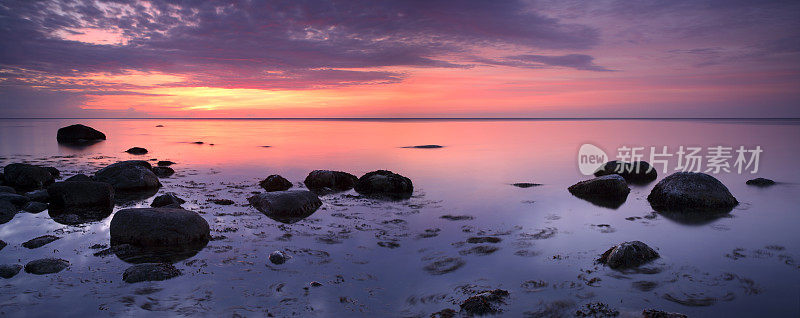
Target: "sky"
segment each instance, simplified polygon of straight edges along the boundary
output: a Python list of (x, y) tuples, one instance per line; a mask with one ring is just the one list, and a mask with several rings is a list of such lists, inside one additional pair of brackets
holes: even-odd
[(800, 1), (736, 0), (607, 1), (534, 0), (524, 1), (353, 0), (343, 1), (299, 0), (275, 1), (50, 1), (0, 1), (0, 118), (61, 117), (535, 117), (800, 117)]

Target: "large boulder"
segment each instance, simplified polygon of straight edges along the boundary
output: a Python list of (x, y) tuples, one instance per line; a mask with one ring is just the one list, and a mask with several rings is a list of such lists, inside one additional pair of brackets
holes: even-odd
[(207, 244), (210, 239), (210, 229), (208, 224), (198, 213), (178, 208), (135, 208), (118, 210), (113, 217), (110, 224), (110, 240), (112, 246), (128, 245), (142, 251), (128, 256), (122, 260), (136, 263), (145, 262), (164, 262), (173, 261), (193, 255)]
[(677, 172), (663, 179), (656, 184), (647, 198), (653, 209), (660, 212), (684, 213), (693, 214), (717, 214), (730, 212), (739, 202), (730, 192), (727, 187), (715, 178), (707, 174), (691, 172)]
[(280, 191), (263, 193), (247, 198), (251, 205), (264, 214), (274, 220), (288, 224), (297, 222), (311, 215), (320, 207), (322, 203), (315, 193), (304, 190), (293, 190), (291, 191)]
[(314, 170), (308, 174), (304, 181), (304, 183), (309, 190), (320, 192), (328, 192), (345, 191), (353, 188), (358, 178), (351, 174), (339, 171), (323, 170)]
[(660, 257), (658, 253), (650, 247), (644, 243), (639, 241), (632, 241), (619, 244), (611, 248), (601, 255), (597, 262), (608, 265), (611, 269), (624, 269), (637, 267)]
[(25, 191), (29, 191), (43, 188), (53, 183), (55, 179), (51, 173), (46, 168), (22, 163), (15, 163), (5, 166), (3, 176), (4, 174), (4, 184)]
[(135, 283), (147, 281), (161, 281), (176, 277), (181, 275), (181, 271), (176, 268), (172, 265), (167, 263), (148, 263), (144, 264), (140, 264), (134, 265), (125, 270), (123, 274), (123, 280), (128, 283)]
[(79, 143), (97, 141), (106, 139), (105, 134), (93, 128), (79, 124), (73, 125), (61, 128), (57, 132), (57, 141), (60, 143)]
[(412, 196), (413, 190), (413, 185), (410, 179), (401, 175), (385, 170), (378, 170), (367, 173), (358, 179), (354, 187), (356, 192), (366, 196), (390, 199), (406, 199)]
[(612, 208), (616, 208), (626, 201), (628, 195), (630, 190), (624, 178), (619, 175), (613, 174), (579, 182), (569, 187), (568, 191), (575, 196), (588, 201), (599, 206)]
[(76, 222), (81, 223), (100, 220), (110, 215), (113, 210), (114, 204), (114, 189), (109, 183), (90, 181), (66, 181), (52, 184), (47, 190), (50, 198), (50, 207), (49, 213), (54, 219), (60, 223), (72, 224)]
[(657, 178), (657, 172), (649, 163), (644, 161), (626, 162), (618, 161), (614, 160), (600, 166), (594, 174), (597, 177), (614, 174), (617, 174), (623, 177), (627, 182), (636, 183), (645, 183), (653, 181)]
[(294, 185), (290, 181), (279, 175), (270, 175), (259, 183), (260, 187), (269, 192), (278, 191), (284, 191), (289, 189)]
[(100, 170), (95, 173), (95, 180), (111, 184), (116, 191), (143, 191), (157, 189), (162, 185), (157, 176), (151, 171), (152, 167), (147, 161), (137, 160), (131, 160), (114, 163)]

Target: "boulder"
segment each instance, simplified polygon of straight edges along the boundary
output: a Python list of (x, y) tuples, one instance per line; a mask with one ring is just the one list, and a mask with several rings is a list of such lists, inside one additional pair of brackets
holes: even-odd
[(113, 217), (110, 224), (110, 239), (112, 247), (125, 244), (141, 249), (144, 255), (122, 260), (134, 262), (157, 262), (172, 261), (186, 255), (192, 255), (204, 247), (210, 239), (210, 229), (208, 224), (198, 213), (178, 208), (135, 208), (118, 210)]
[(79, 124), (73, 125), (61, 128), (57, 132), (57, 141), (60, 143), (79, 143), (103, 140), (107, 140), (105, 134), (93, 128)]
[(606, 251), (597, 261), (600, 263), (608, 265), (611, 269), (624, 269), (637, 267), (643, 264), (647, 263), (660, 257), (658, 253), (650, 247), (644, 243), (639, 241), (631, 241), (619, 244)]
[(170, 176), (174, 174), (176, 172), (171, 168), (162, 166), (152, 167), (152, 171), (157, 177), (161, 178), (165, 178)]
[(32, 213), (38, 213), (48, 209), (48, 204), (43, 202), (41, 202), (31, 201), (26, 204), (22, 209), (24, 211)]
[(729, 191), (727, 187), (714, 177), (703, 173), (687, 172), (677, 172), (663, 179), (656, 184), (647, 198), (653, 209), (660, 212), (666, 212), (696, 214), (717, 214), (730, 212), (739, 202)]
[(72, 181), (94, 181), (92, 178), (84, 174), (77, 174), (75, 175), (70, 177), (64, 180), (65, 182)]
[(410, 179), (401, 175), (385, 170), (378, 170), (367, 173), (358, 179), (355, 185), (355, 191), (365, 196), (389, 199), (405, 199), (410, 198), (413, 192), (413, 185)]
[(157, 176), (151, 171), (151, 165), (147, 161), (135, 160), (125, 161), (112, 164), (102, 169), (95, 173), (95, 180), (111, 184), (116, 191), (143, 191), (157, 189), (161, 186)]
[(624, 162), (615, 160), (600, 166), (594, 174), (597, 177), (608, 175), (617, 174), (623, 177), (627, 182), (634, 183), (645, 183), (653, 181), (657, 178), (657, 172), (647, 161)]
[(186, 202), (186, 201), (178, 197), (175, 193), (170, 192), (161, 195), (155, 198), (151, 204), (151, 207), (165, 207), (180, 208), (180, 204), (181, 205)]
[(269, 192), (278, 191), (284, 191), (290, 189), (293, 185), (291, 182), (279, 175), (270, 175), (259, 183), (260, 187)]
[(611, 208), (616, 208), (626, 201), (628, 195), (630, 190), (624, 178), (615, 174), (613, 174), (579, 182), (569, 187), (568, 191), (575, 196), (588, 201), (599, 206)]
[(5, 264), (1, 265), (0, 266), (0, 278), (9, 279), (17, 275), (23, 267), (23, 266), (16, 264), (11, 265)]
[(55, 183), (47, 189), (50, 199), (49, 213), (57, 222), (65, 224), (72, 224), (81, 223), (100, 220), (105, 218), (113, 212), (115, 192), (113, 188), (109, 183), (90, 181), (65, 181)]
[(57, 240), (61, 238), (60, 237), (52, 235), (43, 235), (27, 241), (23, 243), (22, 242), (22, 246), (29, 249), (33, 249), (38, 248)]
[(38, 189), (40, 190), (36, 190), (29, 192), (25, 193), (25, 196), (29, 198), (31, 201), (42, 202), (49, 202), (49, 195), (47, 190), (45, 189)]
[(293, 190), (289, 191), (280, 191), (263, 193), (247, 198), (252, 206), (272, 219), (287, 224), (297, 222), (313, 214), (322, 204), (317, 195), (312, 192), (304, 190)]
[(25, 272), (32, 274), (41, 275), (47, 274), (58, 273), (66, 268), (71, 264), (67, 261), (62, 259), (54, 258), (46, 258), (42, 259), (31, 261), (24, 266)]
[(747, 185), (749, 185), (761, 187), (765, 187), (770, 186), (776, 184), (776, 182), (772, 180), (764, 178), (758, 178), (745, 181)]
[(132, 147), (125, 151), (127, 153), (135, 155), (143, 155), (148, 153), (148, 150), (144, 148), (140, 147)]
[(182, 275), (181, 271), (176, 268), (172, 265), (167, 263), (146, 263), (144, 264), (138, 264), (127, 268), (123, 274), (123, 280), (128, 283), (135, 283), (147, 281), (162, 281)]
[(18, 163), (15, 163), (5, 166), (3, 176), (4, 174), (4, 184), (24, 191), (29, 191), (43, 188), (53, 183), (54, 182), (54, 178), (49, 171), (45, 168), (28, 164)]
[(304, 181), (307, 188), (313, 191), (332, 192), (345, 191), (353, 188), (358, 178), (351, 174), (339, 171), (323, 170), (314, 170), (308, 174)]

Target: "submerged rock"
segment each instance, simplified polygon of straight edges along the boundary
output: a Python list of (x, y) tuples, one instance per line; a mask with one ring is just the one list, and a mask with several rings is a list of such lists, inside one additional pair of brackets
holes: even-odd
[(0, 278), (9, 279), (15, 276), (22, 270), (23, 266), (16, 264), (11, 265), (7, 264), (2, 264), (4, 265), (0, 265)]
[(70, 177), (64, 180), (64, 182), (84, 181), (94, 181), (92, 178), (84, 174), (77, 174), (75, 175)]
[(141, 191), (157, 189), (162, 185), (156, 176), (151, 170), (151, 165), (147, 161), (137, 160), (132, 160), (114, 163), (102, 169), (95, 173), (95, 177), (96, 181), (108, 183), (112, 185), (116, 191)]
[(218, 205), (233, 205), (235, 202), (229, 199), (208, 199), (208, 201)]
[(656, 184), (647, 198), (653, 209), (657, 211), (703, 214), (711, 214), (728, 213), (740, 202), (730, 193), (727, 187), (714, 177), (703, 173), (685, 172), (677, 172), (663, 179)]
[(135, 283), (147, 281), (162, 281), (182, 275), (181, 271), (172, 265), (167, 263), (146, 263), (144, 264), (138, 264), (127, 268), (123, 274), (123, 280), (128, 283)]
[(597, 302), (595, 303), (590, 303), (586, 304), (580, 308), (575, 312), (575, 317), (591, 317), (595, 318), (608, 317), (615, 317), (620, 315), (620, 312), (603, 303)]
[(435, 275), (440, 275), (448, 273), (456, 270), (466, 264), (461, 258), (455, 257), (445, 257), (441, 258), (435, 259), (430, 263), (424, 266), (423, 269), (430, 274)]
[(43, 235), (22, 243), (22, 246), (29, 249), (33, 249), (38, 248), (57, 240), (61, 238), (60, 237), (52, 235)]
[(405, 199), (410, 198), (413, 192), (413, 186), (412, 181), (408, 178), (387, 170), (377, 170), (366, 174), (357, 180), (355, 187), (355, 191), (363, 195), (372, 197), (392, 199)]
[(24, 211), (32, 213), (38, 213), (48, 209), (48, 204), (43, 202), (37, 202), (31, 201), (26, 204), (22, 209)]
[(175, 172), (173, 168), (161, 166), (156, 166), (158, 167), (153, 167), (151, 171), (158, 177), (161, 178), (165, 178), (170, 176), (174, 174)]
[(155, 198), (151, 204), (151, 207), (167, 207), (180, 208), (181, 205), (187, 201), (180, 198), (173, 192), (169, 192), (161, 195)]
[(624, 162), (615, 160), (608, 162), (597, 169), (594, 174), (597, 177), (615, 174), (622, 176), (627, 182), (634, 183), (645, 183), (653, 181), (657, 178), (657, 172), (648, 162), (644, 161)]
[(71, 264), (66, 260), (55, 258), (46, 258), (42, 259), (31, 261), (24, 266), (25, 272), (32, 274), (39, 275), (50, 274), (57, 273), (67, 268)]
[(99, 131), (91, 127), (79, 124), (75, 124), (58, 129), (57, 134), (57, 141), (60, 143), (79, 143), (103, 140), (106, 140), (106, 135)]
[(747, 185), (751, 185), (761, 187), (765, 187), (770, 186), (776, 184), (776, 182), (772, 180), (764, 178), (758, 178), (745, 181)]
[(611, 248), (601, 255), (597, 262), (608, 265), (611, 269), (623, 269), (636, 267), (661, 257), (658, 253), (650, 247), (644, 243), (639, 241), (632, 241), (619, 244)]
[(467, 299), (460, 304), (461, 311), (469, 315), (485, 315), (498, 313), (502, 311), (497, 305), (502, 304), (504, 299), (509, 296), (509, 292), (501, 289), (496, 289), (494, 290), (482, 292)]
[(535, 183), (530, 183), (524, 182), (522, 183), (513, 183), (512, 186), (513, 186), (521, 188), (528, 188), (536, 186), (541, 186), (541, 184)]
[(135, 155), (143, 155), (148, 153), (148, 150), (144, 148), (140, 147), (132, 147), (125, 151), (127, 153)]
[(170, 166), (175, 164), (175, 162), (169, 161), (158, 161), (157, 164), (157, 166), (164, 167)]
[(204, 247), (210, 239), (210, 229), (208, 224), (198, 213), (178, 208), (133, 208), (117, 211), (110, 222), (110, 237), (112, 247), (119, 245), (126, 244), (142, 249), (142, 256), (133, 255), (122, 260), (136, 262), (170, 261), (185, 255), (192, 255)]
[(349, 173), (339, 171), (323, 170), (314, 170), (308, 174), (304, 181), (307, 188), (313, 191), (345, 191), (353, 188), (358, 178), (355, 176)]
[(291, 182), (279, 175), (270, 175), (259, 183), (260, 187), (269, 192), (278, 191), (284, 191), (290, 189), (293, 185)]
[(407, 146), (401, 148), (407, 148), (426, 149), (436, 149), (443, 148), (444, 146), (432, 144), (428, 144), (430, 145), (425, 145)]
[(575, 196), (602, 207), (616, 208), (625, 202), (630, 191), (625, 179), (618, 175), (613, 174), (579, 182), (569, 187), (568, 191)]
[(20, 163), (13, 163), (5, 166), (3, 174), (4, 180), (4, 184), (24, 191), (29, 191), (43, 188), (53, 183), (55, 180), (52, 174), (45, 168), (28, 164)]
[(288, 224), (297, 222), (313, 214), (322, 204), (317, 195), (312, 192), (304, 190), (291, 190), (289, 191), (279, 191), (263, 193), (253, 196), (248, 199), (252, 206), (270, 218), (277, 221)]
[(687, 318), (687, 315), (681, 314), (652, 309), (647, 309), (642, 311), (642, 318)]
[(273, 252), (269, 254), (269, 260), (274, 264), (279, 265), (284, 263), (287, 261), (288, 257), (284, 252), (280, 251), (273, 251)]
[(49, 213), (57, 222), (65, 224), (74, 224), (100, 220), (110, 215), (113, 210), (115, 194), (114, 188), (109, 183), (90, 181), (66, 181), (54, 183), (47, 190), (51, 201)]

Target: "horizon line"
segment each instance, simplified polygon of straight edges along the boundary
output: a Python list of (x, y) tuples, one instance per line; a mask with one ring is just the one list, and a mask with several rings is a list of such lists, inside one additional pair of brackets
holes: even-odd
[(379, 120), (475, 120), (800, 120), (800, 117), (757, 117), (753, 118), (745, 117), (10, 117), (4, 118), (0, 117), (0, 120), (45, 119), (84, 119), (88, 120), (99, 119), (138, 120)]

